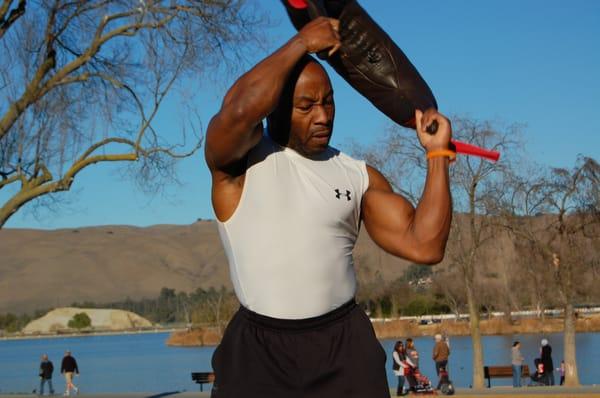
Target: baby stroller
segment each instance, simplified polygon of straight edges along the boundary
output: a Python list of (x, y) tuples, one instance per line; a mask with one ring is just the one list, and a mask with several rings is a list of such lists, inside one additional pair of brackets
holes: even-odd
[(534, 361), (535, 372), (530, 376), (531, 379), (530, 386), (543, 386), (547, 385), (546, 379), (546, 375), (544, 371), (544, 366), (540, 358), (536, 358)]
[(410, 373), (406, 377), (408, 381), (411, 391), (417, 394), (421, 394), (425, 395), (429, 394), (434, 395), (436, 394), (434, 389), (431, 384), (430, 380), (424, 375), (420, 372), (418, 368), (411, 368)]
[(455, 391), (452, 383), (450, 379), (449, 380), (449, 376), (448, 372), (445, 367), (441, 367), (439, 371), (439, 384), (438, 384), (440, 392), (444, 395), (454, 395)]

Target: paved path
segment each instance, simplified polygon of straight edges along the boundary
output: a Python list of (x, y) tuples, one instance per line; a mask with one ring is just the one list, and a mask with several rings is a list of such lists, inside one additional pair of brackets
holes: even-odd
[[(496, 387), (489, 389), (476, 390), (474, 389), (458, 389), (454, 397), (474, 397), (479, 396), (488, 398), (525, 397), (565, 398), (566, 397), (587, 398), (589, 397), (600, 398), (600, 385), (596, 386), (586, 386), (577, 388), (559, 387), (524, 387), (519, 389), (515, 389), (511, 387)], [(210, 392), (176, 392), (150, 393), (108, 393), (80, 394), (79, 397), (86, 398), (210, 398)], [(0, 394), (0, 398), (37, 398), (37, 395), (25, 394)], [(57, 398), (63, 395), (55, 395)], [(392, 396), (396, 391), (392, 391)]]

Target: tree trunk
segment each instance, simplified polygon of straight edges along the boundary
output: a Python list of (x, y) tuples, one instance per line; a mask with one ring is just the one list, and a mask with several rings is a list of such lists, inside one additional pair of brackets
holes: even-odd
[(576, 359), (576, 344), (575, 339), (576, 335), (575, 324), (575, 311), (572, 303), (568, 303), (565, 305), (564, 316), (564, 350), (565, 372), (565, 386), (579, 386), (580, 384), (578, 374)]
[(479, 310), (474, 295), (471, 283), (467, 282), (467, 296), (469, 312), (470, 331), (472, 342), (472, 355), (473, 377), (472, 384), (473, 388), (484, 388), (483, 358), (483, 354), (480, 329), (479, 328), (480, 319), (479, 314)]

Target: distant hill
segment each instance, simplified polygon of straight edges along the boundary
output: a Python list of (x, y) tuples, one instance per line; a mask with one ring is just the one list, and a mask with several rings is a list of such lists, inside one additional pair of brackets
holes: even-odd
[[(231, 289), (228, 267), (215, 221), (200, 221), (189, 226), (160, 225), (143, 228), (128, 226), (107, 226), (47, 231), (28, 229), (0, 229), (0, 313), (12, 312), (17, 313), (68, 306), (75, 302), (108, 303), (126, 299), (156, 298), (163, 287), (189, 292), (199, 288), (224, 287)], [(528, 293), (522, 293), (522, 289), (531, 289), (533, 283), (538, 283), (526, 271), (528, 262), (543, 261), (533, 253), (526, 256), (517, 253), (516, 242), (504, 231), (498, 229), (478, 257), (476, 276), (483, 295), (502, 295), (509, 291), (521, 294), (519, 300), (526, 302)], [(385, 253), (375, 245), (363, 228), (354, 251), (356, 273), (363, 292), (381, 292), (395, 280), (401, 277), (411, 264)], [(469, 242), (465, 215), (454, 214), (456, 227), (450, 238), (446, 252), (456, 253), (464, 242)], [(596, 268), (590, 269), (591, 274), (581, 275), (581, 289), (584, 300), (593, 301), (597, 298), (586, 284), (597, 279)], [(597, 239), (593, 244), (588, 241), (580, 248), (589, 258), (597, 258)], [(447, 259), (433, 268), (435, 273), (446, 269), (452, 256), (447, 255)], [(538, 223), (544, 221), (544, 215), (526, 221)]]
[[(128, 226), (109, 226), (56, 230), (12, 229), (8, 228), (0, 230), (0, 313), (9, 312), (16, 313), (67, 306), (74, 302), (94, 301), (99, 304), (128, 298), (135, 299), (156, 297), (163, 286), (189, 292), (199, 287), (206, 288), (224, 286), (231, 290), (227, 263), (214, 221), (201, 221), (188, 226), (160, 225), (143, 228)], [(410, 263), (393, 257), (378, 249), (363, 230), (355, 251), (356, 261), (364, 266), (357, 266), (359, 279), (381, 278), (390, 281), (401, 276)]]
[(75, 308), (69, 307), (67, 308), (58, 308), (49, 312), (42, 317), (31, 322), (23, 329), (23, 333), (27, 334), (48, 333), (69, 329), (68, 323), (77, 313), (86, 313), (91, 320), (91, 329), (107, 331), (105, 330), (115, 331), (126, 330), (136, 328), (152, 327), (152, 323), (146, 319), (134, 313), (128, 311), (108, 309)]

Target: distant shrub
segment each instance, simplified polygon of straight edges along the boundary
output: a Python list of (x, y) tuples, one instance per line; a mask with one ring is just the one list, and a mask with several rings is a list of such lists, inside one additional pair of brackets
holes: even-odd
[(406, 306), (402, 310), (402, 315), (407, 316), (417, 316), (439, 314), (450, 313), (451, 311), (449, 307), (445, 304), (428, 297), (418, 297), (408, 302)]
[(386, 317), (390, 317), (393, 315), (392, 312), (393, 305), (391, 300), (389, 296), (384, 296), (380, 301), (381, 316)]
[(91, 325), (91, 318), (86, 314), (88, 313), (81, 312), (83, 313), (78, 313), (74, 315), (72, 319), (68, 322), (68, 328), (81, 329), (92, 326)]
[(430, 306), (430, 302), (424, 298), (418, 297), (418, 298), (411, 300), (402, 311), (402, 314), (406, 316), (419, 316), (424, 315), (429, 313)]
[(25, 325), (31, 321), (31, 317), (27, 314), (23, 314), (18, 316), (9, 312), (8, 314), (0, 314), (0, 330), (4, 331), (8, 333), (14, 333), (20, 331)]

